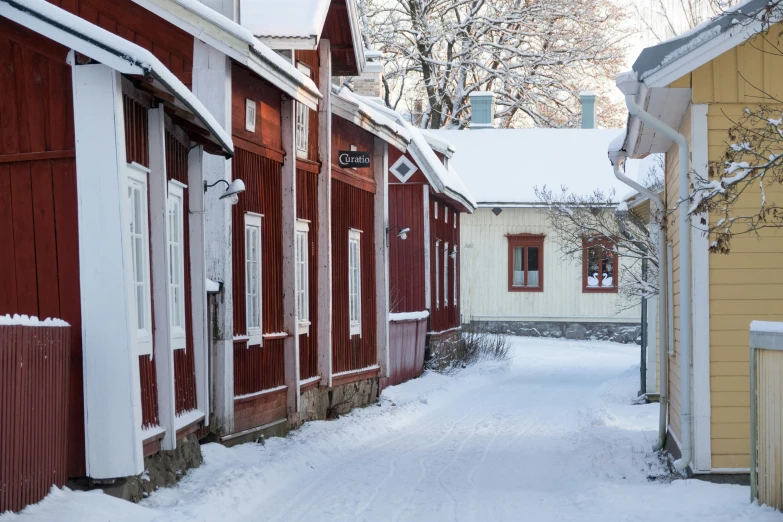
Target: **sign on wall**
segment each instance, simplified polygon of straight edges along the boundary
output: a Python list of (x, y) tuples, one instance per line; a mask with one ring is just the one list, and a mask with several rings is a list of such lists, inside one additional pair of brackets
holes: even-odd
[(370, 167), (371, 161), (371, 156), (369, 152), (355, 151), (340, 151), (338, 157), (338, 166), (345, 168), (366, 168)]

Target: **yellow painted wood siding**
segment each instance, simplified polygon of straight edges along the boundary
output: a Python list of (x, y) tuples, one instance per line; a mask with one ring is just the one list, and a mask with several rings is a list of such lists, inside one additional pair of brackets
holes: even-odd
[[(511, 318), (532, 318), (543, 321), (553, 318), (570, 318), (573, 322), (583, 318), (598, 318), (606, 322), (639, 322), (641, 310), (638, 304), (626, 310), (617, 293), (582, 293), (582, 262), (564, 259), (555, 240), (555, 232), (548, 224), (543, 210), (536, 208), (504, 208), (500, 215), (495, 216), (489, 208), (479, 208), (474, 214), (461, 216), (461, 258), (462, 310), (464, 322), (472, 318), (490, 320), (494, 317)], [(506, 235), (520, 233), (545, 234), (544, 251), (544, 292), (508, 292), (508, 242)], [(622, 256), (619, 263), (621, 272), (628, 269)]]
[[(710, 368), (712, 469), (743, 469), (749, 467), (749, 323), (753, 319), (783, 321), (783, 232), (776, 230), (764, 230), (759, 236), (745, 236), (732, 239), (732, 253), (728, 255), (710, 255)], [(746, 107), (758, 104), (764, 97), (762, 90), (779, 98), (783, 95), (783, 58), (768, 48), (772, 45), (760, 35), (747, 43), (730, 50), (675, 82), (671, 86), (693, 88), (692, 101), (696, 104), (708, 104), (708, 157), (710, 161), (719, 161), (725, 153), (728, 138), (727, 133), (733, 121), (739, 121)], [(679, 438), (679, 305), (677, 225), (676, 214), (670, 222), (669, 237), (674, 238), (675, 344), (676, 355), (670, 358), (671, 424)], [(667, 200), (669, 205), (676, 202), (677, 186), (677, 153), (675, 145), (667, 155)], [(758, 211), (761, 191), (756, 187), (747, 190), (733, 212)], [(776, 187), (766, 189), (767, 202), (783, 202), (783, 190)], [(776, 36), (783, 26), (779, 25), (772, 31)], [(688, 138), (691, 133), (680, 130)]]

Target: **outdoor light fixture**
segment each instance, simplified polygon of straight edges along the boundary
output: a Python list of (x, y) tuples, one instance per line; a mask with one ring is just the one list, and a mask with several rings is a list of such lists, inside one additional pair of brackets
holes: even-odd
[(393, 226), (395, 227), (387, 228), (387, 245), (388, 243), (388, 236), (390, 231), (398, 230), (398, 232), (396, 236), (403, 240), (407, 240), (407, 235), (410, 231), (410, 228), (403, 228), (399, 226)]
[(229, 198), (232, 205), (236, 205), (239, 200), (238, 194), (245, 191), (245, 183), (240, 179), (235, 179), (230, 183), (222, 178), (209, 185), (207, 181), (204, 181), (204, 192), (206, 193), (208, 189), (215, 186), (220, 183), (225, 183), (227, 187), (224, 193), (218, 198), (221, 199)]

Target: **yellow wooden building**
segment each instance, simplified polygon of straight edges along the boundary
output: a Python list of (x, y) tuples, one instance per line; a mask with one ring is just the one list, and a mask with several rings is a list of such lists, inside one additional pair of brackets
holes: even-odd
[[(617, 161), (645, 157), (652, 153), (665, 153), (664, 226), (671, 263), (666, 271), (671, 283), (671, 299), (662, 293), (667, 313), (657, 336), (668, 366), (661, 392), (668, 396), (668, 419), (665, 423), (667, 446), (679, 459), (676, 466), (696, 474), (733, 474), (740, 478), (749, 474), (749, 325), (752, 320), (783, 321), (783, 231), (772, 229), (732, 239), (732, 252), (726, 255), (708, 253), (709, 239), (703, 232), (702, 219), (716, 219), (709, 216), (688, 216), (688, 203), (680, 204), (697, 175), (707, 178), (708, 163), (721, 160), (729, 144), (728, 130), (748, 107), (783, 99), (783, 57), (778, 47), (783, 31), (782, 23), (763, 24), (757, 15), (766, 8), (767, 0), (752, 0), (741, 4), (740, 10), (722, 14), (689, 33), (642, 51), (630, 72), (619, 75), (616, 83), (624, 95), (630, 112), (624, 141), (610, 147), (610, 157)], [(733, 212), (758, 211), (761, 199), (759, 188), (745, 192)], [(783, 203), (783, 191), (766, 189), (767, 202)]]

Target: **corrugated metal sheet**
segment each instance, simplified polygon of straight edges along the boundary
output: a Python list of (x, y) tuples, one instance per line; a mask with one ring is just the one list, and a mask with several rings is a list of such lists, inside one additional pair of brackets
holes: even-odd
[(234, 392), (235, 396), (245, 395), (280, 386), (284, 384), (284, 339), (265, 339), (263, 347), (258, 346), (248, 347), (246, 341), (234, 341)]
[[(389, 201), (389, 303), (391, 312), (412, 312), (426, 310), (424, 255), (424, 193), (422, 184), (390, 184), (388, 189)], [(406, 241), (396, 237), (399, 230), (393, 227), (410, 228)]]
[(64, 486), (67, 480), (68, 424), (73, 421), (68, 405), (68, 391), (71, 327), (0, 326), (0, 513), (7, 510), (17, 511), (29, 504), (40, 501), (49, 491), (52, 485)]
[(382, 391), (385, 387), (399, 384), (419, 376), (423, 373), (427, 328), (427, 319), (399, 322), (389, 322), (389, 350), (390, 358), (389, 377), (380, 379), (379, 390)]
[[(333, 373), (365, 368), (377, 364), (375, 284), (375, 252), (374, 229), (374, 194), (333, 178), (332, 183), (332, 235), (333, 277), (332, 281), (333, 301)], [(361, 302), (362, 334), (351, 337), (349, 333), (348, 284), (348, 237), (350, 228), (362, 230), (360, 259), (361, 267)]]
[(306, 379), (318, 375), (317, 328), (317, 319), (318, 309), (317, 305), (318, 279), (317, 247), (318, 227), (318, 212), (317, 205), (318, 175), (301, 169), (297, 169), (296, 177), (297, 185), (296, 191), (297, 201), (297, 218), (309, 221), (308, 269), (309, 299), (309, 315), (310, 321), (309, 334), (299, 335), (300, 371), (300, 379)]

